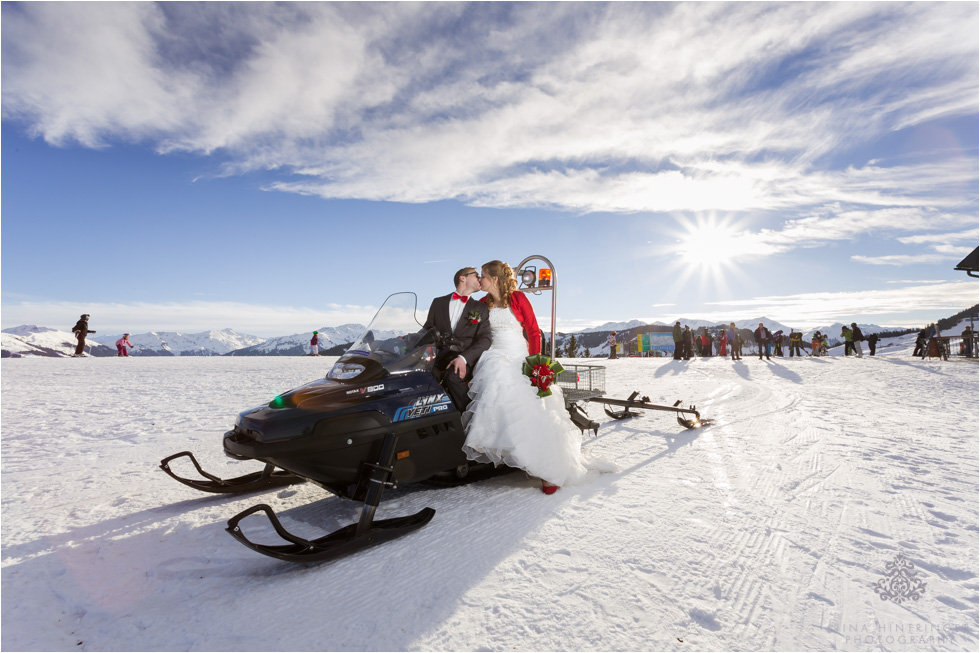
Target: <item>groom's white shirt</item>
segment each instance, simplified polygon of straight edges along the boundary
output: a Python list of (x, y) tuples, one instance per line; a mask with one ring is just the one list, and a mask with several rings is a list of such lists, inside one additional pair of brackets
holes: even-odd
[[(450, 299), (449, 313), (451, 333), (455, 332), (456, 327), (466, 305), (466, 303), (455, 299)], [(461, 354), (457, 357), (463, 360), (465, 364), (469, 364), (465, 357)]]
[(450, 299), (449, 312), (451, 332), (454, 332), (465, 307), (466, 303), (455, 299)]

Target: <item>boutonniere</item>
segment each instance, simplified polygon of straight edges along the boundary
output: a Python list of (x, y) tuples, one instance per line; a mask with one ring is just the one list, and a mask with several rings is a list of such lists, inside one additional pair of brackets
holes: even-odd
[(481, 319), (479, 311), (473, 310), (468, 313), (468, 317), (471, 324), (475, 324), (480, 323)]

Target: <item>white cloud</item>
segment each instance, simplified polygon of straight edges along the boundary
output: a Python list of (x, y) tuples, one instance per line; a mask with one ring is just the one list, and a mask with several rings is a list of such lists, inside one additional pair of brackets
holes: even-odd
[(978, 240), (978, 229), (974, 228), (965, 231), (955, 232), (952, 233), (948, 232), (928, 234), (920, 234), (911, 236), (901, 237), (896, 240), (904, 244), (938, 244), (942, 245), (970, 241), (974, 242)]
[[(892, 326), (914, 314), (921, 315), (923, 320), (937, 320), (976, 304), (978, 299), (976, 282), (966, 281), (879, 290), (805, 293), (783, 296), (766, 296), (719, 302), (711, 302), (706, 305), (724, 307), (712, 311), (687, 315), (689, 319), (707, 319), (723, 321), (746, 319), (764, 316), (784, 323), (810, 327), (828, 324), (839, 321), (848, 322), (860, 319), (890, 318), (885, 321)], [(905, 326), (915, 326), (906, 322)]]
[(293, 4), (6, 3), (3, 7), (3, 117), (20, 119), (51, 142), (100, 146), (118, 139), (153, 142), (161, 151), (224, 152), (223, 175), (264, 168), (282, 173), (272, 189), (338, 198), (423, 202), (452, 198), (478, 206), (551, 206), (582, 212), (806, 210), (835, 201), (874, 208), (938, 206), (976, 181), (976, 159), (887, 167), (828, 169), (824, 160), (838, 151), (937, 115), (971, 115), (977, 113), (977, 7), (971, 3), (683, 4), (515, 4), (500, 12), (494, 5), (297, 3)]
[(949, 260), (951, 256), (940, 254), (918, 254), (914, 255), (888, 255), (873, 257), (857, 255), (851, 256), (851, 260), (861, 263), (876, 265), (901, 266), (916, 264), (934, 264)]

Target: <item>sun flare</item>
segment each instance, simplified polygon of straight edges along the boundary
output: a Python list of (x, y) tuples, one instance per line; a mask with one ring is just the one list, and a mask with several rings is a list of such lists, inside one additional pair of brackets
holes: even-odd
[(682, 229), (677, 235), (675, 250), (678, 256), (678, 261), (691, 272), (718, 273), (724, 270), (734, 270), (738, 260), (763, 253), (758, 238), (728, 217), (711, 215), (699, 217), (693, 220), (681, 222)]
[(718, 225), (698, 225), (695, 229), (689, 232), (680, 242), (678, 250), (684, 262), (690, 266), (715, 268), (728, 264), (741, 253), (738, 247), (739, 238), (735, 231), (731, 228)]

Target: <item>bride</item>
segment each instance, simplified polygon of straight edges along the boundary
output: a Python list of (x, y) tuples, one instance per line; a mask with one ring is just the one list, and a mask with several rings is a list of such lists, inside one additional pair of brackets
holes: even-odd
[(530, 302), (517, 288), (517, 283), (510, 265), (495, 259), (482, 266), (480, 288), (488, 294), (481, 300), (487, 303), (493, 344), (481, 357), (474, 373), (469, 393), (472, 400), (464, 415), (467, 433), (463, 449), (469, 459), (520, 468), (531, 475), (542, 479), (542, 491), (551, 495), (562, 485), (570, 485), (582, 479), (590, 468), (609, 470), (609, 466), (588, 458), (581, 453), (581, 433), (569, 420), (561, 392), (556, 383), (551, 386), (552, 396), (538, 397), (537, 391), (521, 370), (526, 356), (541, 353), (541, 335)]

